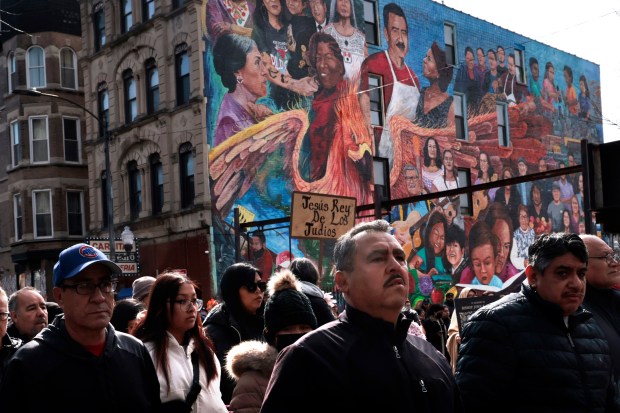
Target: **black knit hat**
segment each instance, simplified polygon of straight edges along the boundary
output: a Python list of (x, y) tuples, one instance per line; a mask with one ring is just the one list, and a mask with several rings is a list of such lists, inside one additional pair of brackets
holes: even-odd
[(269, 343), (273, 344), (275, 339), (275, 333), (290, 325), (299, 324), (306, 324), (310, 326), (314, 329), (317, 327), (317, 322), (309, 300), (301, 290), (299, 282), (295, 276), (288, 270), (283, 270), (271, 277), (268, 284), (269, 297), (266, 303), (264, 312), (265, 328), (265, 337)]

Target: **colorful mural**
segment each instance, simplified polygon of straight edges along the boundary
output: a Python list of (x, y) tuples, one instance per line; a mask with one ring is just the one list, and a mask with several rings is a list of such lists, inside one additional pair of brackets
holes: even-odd
[[(258, 221), (289, 216), (292, 190), (355, 197), (359, 206), (373, 203), (372, 156), (386, 157), (389, 161), (391, 198), (398, 199), (469, 186), (579, 164), (579, 141), (583, 138), (601, 143), (599, 70), (596, 65), (427, 0), (409, 4), (380, 2), (374, 28), (367, 5), (358, 0), (211, 0), (205, 5), (206, 83), (210, 177), (218, 273), (233, 262), (235, 244), (232, 230), (233, 208), (240, 208), (243, 220)], [(526, 265), (526, 248), (540, 232), (583, 229), (583, 183), (580, 174), (473, 192), (471, 214), (464, 214), (466, 197), (439, 197), (431, 201), (404, 203), (394, 208), (389, 217), (397, 237), (409, 254), (412, 303), (434, 295), (436, 299), (457, 283), (500, 287)], [(298, 255), (318, 259), (317, 242), (289, 239), (287, 228), (250, 234), (243, 259), (256, 262), (267, 273)], [(459, 32), (458, 43), (445, 46), (443, 21), (450, 21)], [(453, 66), (451, 49), (464, 51)]]

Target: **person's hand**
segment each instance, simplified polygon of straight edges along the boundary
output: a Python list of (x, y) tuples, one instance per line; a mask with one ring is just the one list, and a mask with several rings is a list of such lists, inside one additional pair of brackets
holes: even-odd
[(298, 80), (292, 80), (292, 86), (291, 90), (294, 92), (304, 96), (313, 96), (316, 91), (318, 91), (318, 86), (315, 80), (312, 77), (308, 76)]
[(428, 273), (427, 275), (430, 276), (436, 275), (438, 274), (438, 270), (436, 268), (432, 268)]
[(230, 23), (226, 22), (219, 22), (214, 25), (215, 32), (218, 36), (229, 33), (232, 33), (232, 26)]
[(248, 103), (248, 109), (249, 111), (253, 116), (256, 120), (260, 121), (268, 117), (269, 116), (273, 115), (273, 113), (270, 108), (265, 105), (262, 104)]
[(410, 267), (412, 268), (419, 269), (424, 262), (424, 261), (419, 255), (415, 255), (409, 263)]
[(456, 336), (456, 340), (457, 344), (459, 344), (460, 346), (461, 342), (461, 338), (459, 334), (457, 332)]

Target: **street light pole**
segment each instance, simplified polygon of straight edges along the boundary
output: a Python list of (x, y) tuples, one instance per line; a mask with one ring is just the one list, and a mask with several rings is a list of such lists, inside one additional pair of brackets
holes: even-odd
[(109, 242), (109, 252), (111, 261), (115, 261), (116, 257), (114, 227), (114, 215), (112, 189), (112, 174), (110, 166), (109, 139), (107, 119), (102, 119), (87, 108), (62, 96), (50, 93), (42, 92), (35, 89), (15, 89), (11, 92), (18, 95), (41, 97), (48, 97), (65, 101), (83, 110), (95, 119), (99, 127), (103, 129), (104, 149), (106, 176), (106, 188), (107, 218)]

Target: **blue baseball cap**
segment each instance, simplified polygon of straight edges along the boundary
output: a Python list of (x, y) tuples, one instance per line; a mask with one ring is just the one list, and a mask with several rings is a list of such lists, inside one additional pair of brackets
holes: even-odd
[(77, 275), (83, 270), (93, 264), (98, 263), (105, 265), (113, 274), (121, 274), (122, 270), (115, 263), (108, 259), (105, 254), (96, 248), (87, 244), (81, 243), (70, 247), (64, 250), (60, 253), (59, 258), (53, 269), (53, 285), (56, 287), (60, 286), (64, 280), (69, 279)]

